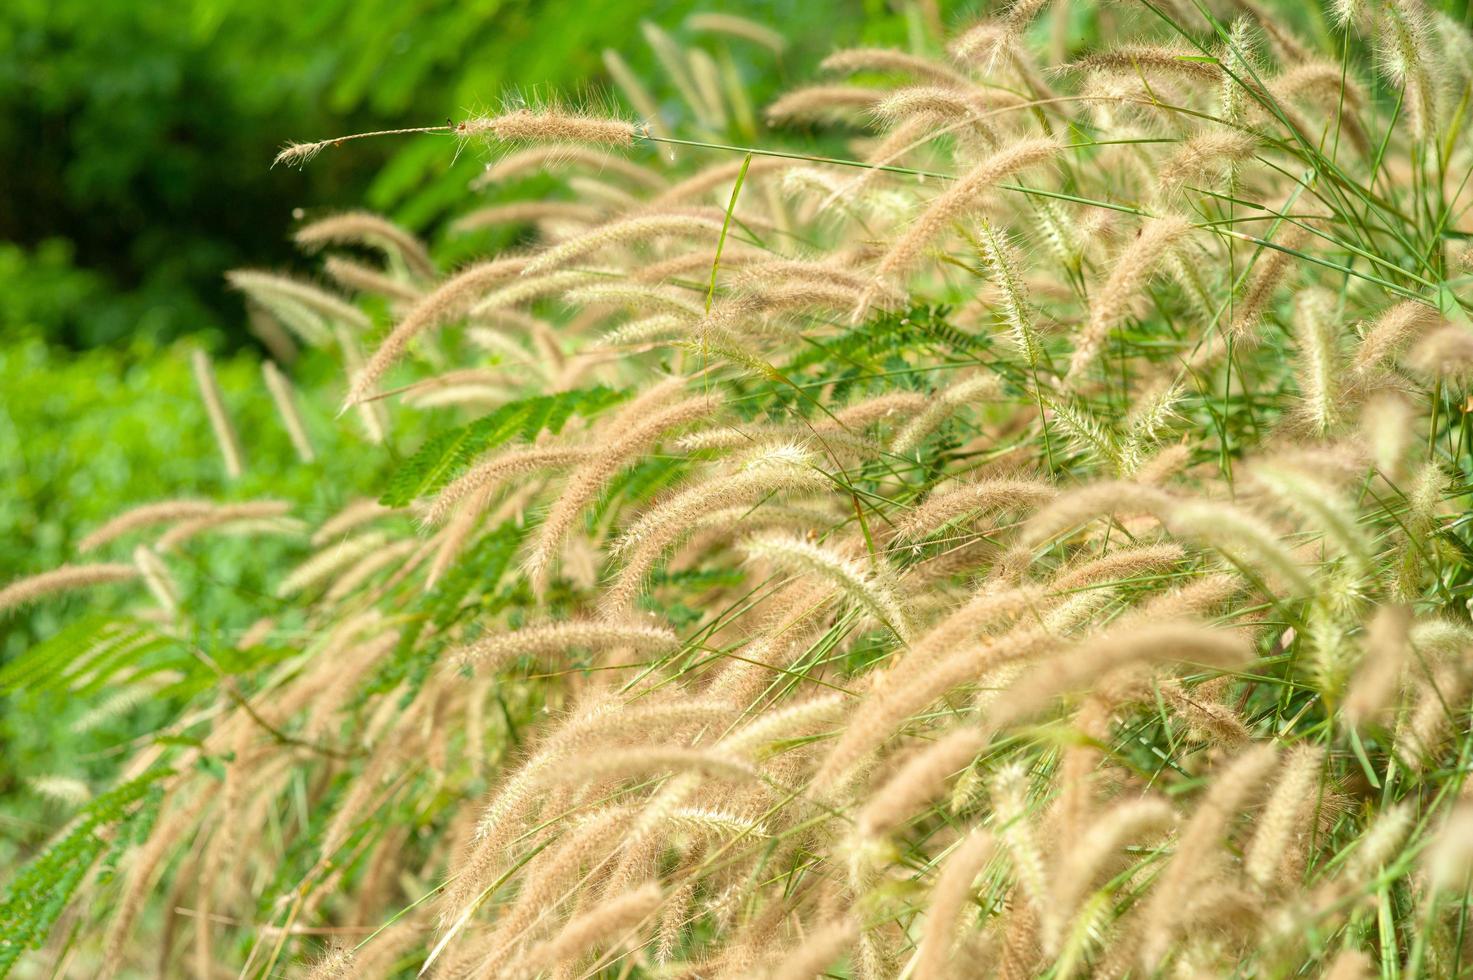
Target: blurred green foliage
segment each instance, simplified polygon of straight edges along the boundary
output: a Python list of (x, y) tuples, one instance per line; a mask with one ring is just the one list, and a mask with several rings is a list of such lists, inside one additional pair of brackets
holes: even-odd
[[(166, 341), (209, 325), (236, 345), (247, 341), (238, 301), (221, 286), (220, 272), (238, 264), (281, 266), (296, 262), (287, 240), (293, 210), (367, 205), (424, 232), (467, 197), (466, 183), (481, 163), (474, 153), (456, 155), (441, 138), (357, 142), (351, 151), (326, 154), (302, 171), (269, 167), (282, 143), (364, 130), (434, 123), (500, 105), (509, 97), (607, 98), (608, 84), (600, 52), (613, 47), (646, 78), (655, 61), (639, 29), (644, 19), (677, 32), (689, 11), (716, 7), (691, 0), (326, 0), (307, 4), (229, 0), (183, 0), (159, 5), (116, 0), (13, 0), (0, 6), (0, 167), (7, 189), (0, 197), (0, 272), (9, 293), (0, 302), (0, 328), (32, 322), (52, 340), (82, 348), (144, 335)], [(798, 77), (838, 36), (906, 31), (878, 0), (735, 0), (718, 6), (778, 27), (796, 42), (783, 59), (783, 74)], [(771, 52), (732, 40), (729, 55), (746, 78), (770, 77)], [(772, 93), (753, 91), (756, 104)]]
[[(135, 540), (126, 538), (79, 559), (76, 541), (124, 508), (160, 499), (194, 497), (227, 500), (270, 498), (291, 501), (294, 515), (318, 522), (357, 495), (377, 494), (396, 456), (391, 446), (375, 446), (361, 439), (351, 417), (333, 420), (343, 387), (339, 362), (324, 351), (309, 351), (291, 367), (299, 406), (318, 457), (312, 464), (299, 463), (261, 378), (259, 360), (248, 352), (217, 361), (216, 369), (226, 404), (245, 445), (246, 471), (240, 479), (228, 481), (195, 385), (189, 355), (193, 340), (160, 347), (146, 339), (80, 352), (61, 351), (32, 330), (0, 347), (0, 485), (0, 582), (79, 560), (129, 561)], [(0, 863), (8, 862), (17, 844), (34, 844), (53, 829), (54, 805), (26, 791), (28, 778), (47, 775), (77, 777), (97, 785), (113, 773), (117, 749), (144, 725), (167, 715), (170, 703), (135, 704), (100, 724), (76, 727), (80, 719), (107, 701), (107, 693), (85, 699), (49, 691), (25, 691), (0, 701)], [(268, 571), (306, 555), (309, 545), (302, 535), (232, 539), (216, 535), (203, 547), (186, 546), (174, 566), (190, 570), (176, 581), (202, 646), (228, 649), (245, 627), (236, 595), (269, 592)], [(136, 595), (136, 587), (101, 588), (11, 612), (0, 620), (0, 664), (58, 632), (83, 610), (105, 614)], [(394, 438), (412, 446), (422, 440), (423, 432), (397, 432)]]

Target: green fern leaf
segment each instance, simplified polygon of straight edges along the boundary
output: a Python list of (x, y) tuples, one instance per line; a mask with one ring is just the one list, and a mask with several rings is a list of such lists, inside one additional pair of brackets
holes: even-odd
[(128, 825), (120, 836), (131, 836), (132, 821), (152, 819), (140, 802), (148, 796), (156, 807), (159, 796), (150, 792), (152, 785), (172, 771), (166, 767), (159, 767), (98, 797), (78, 812), (67, 832), (19, 870), (0, 898), (0, 980), (6, 976), (25, 950), (39, 948), (45, 941), (50, 930), (94, 864), (110, 850), (108, 836), (97, 833), (101, 828), (124, 823)]
[(415, 455), (395, 473), (388, 489), (380, 500), (385, 506), (401, 507), (418, 498), (438, 491), (466, 469), (480, 454), (516, 439), (530, 440), (544, 429), (557, 434), (573, 414), (591, 417), (624, 397), (624, 393), (600, 386), (523, 399), (505, 404), (488, 415), (467, 424), (439, 434), (427, 441)]

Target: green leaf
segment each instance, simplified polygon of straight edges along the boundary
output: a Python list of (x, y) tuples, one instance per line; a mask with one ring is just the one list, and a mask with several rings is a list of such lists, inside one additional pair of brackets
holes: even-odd
[[(447, 572), (434, 588), (417, 599), (401, 638), (393, 653), (382, 661), (360, 695), (364, 698), (391, 690), (402, 681), (409, 680), (413, 692), (427, 675), (429, 665), (442, 650), (447, 627), (461, 617), (494, 613), (502, 595), (501, 580), (511, 566), (526, 529), (513, 522), (507, 522), (482, 536)], [(435, 626), (435, 638), (429, 642), (421, 641), (426, 625)]]
[(713, 302), (720, 261), (727, 238), (735, 207), (752, 161), (752, 154), (748, 152), (743, 161), (731, 193), (717, 244), (705, 300), (705, 311), (709, 313)]
[(0, 695), (24, 690), (30, 692), (65, 690), (84, 676), (91, 678), (108, 666), (133, 661), (134, 654), (141, 655), (156, 645), (158, 634), (148, 625), (124, 618), (94, 614), (67, 626), (50, 638), (29, 649), (21, 656), (0, 668)]
[[(0, 898), (0, 978), (4, 977), (26, 949), (40, 949), (50, 930), (91, 867), (108, 850), (108, 840), (96, 831), (103, 827), (137, 819), (149, 819), (138, 807), (156, 782), (173, 771), (161, 766), (94, 799), (75, 815), (66, 833), (17, 872)], [(153, 793), (153, 802), (156, 808), (159, 797)]]
[(462, 473), (481, 454), (515, 439), (530, 440), (543, 430), (557, 434), (573, 414), (591, 417), (624, 397), (624, 393), (600, 386), (528, 398), (503, 405), (490, 414), (465, 425), (441, 433), (429, 439), (411, 459), (395, 473), (380, 501), (387, 506), (402, 507), (419, 498), (438, 491)]

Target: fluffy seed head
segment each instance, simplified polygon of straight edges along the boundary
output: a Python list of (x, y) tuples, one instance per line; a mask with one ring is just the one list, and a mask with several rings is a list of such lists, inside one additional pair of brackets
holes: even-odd
[(238, 479), (244, 472), (243, 455), (239, 437), (225, 405), (210, 358), (203, 350), (195, 349), (190, 357), (198, 390), (223, 460), (226, 476), (231, 479)]
[(967, 79), (945, 64), (897, 50), (874, 48), (857, 48), (837, 51), (826, 57), (819, 66), (822, 70), (840, 74), (852, 74), (862, 72), (886, 72), (911, 75), (936, 81), (944, 84), (967, 85)]
[(141, 574), (136, 564), (68, 565), (43, 573), (14, 581), (0, 590), (0, 611), (8, 610), (34, 601), (48, 595), (112, 583), (137, 579)]
[(432, 279), (439, 273), (422, 242), (407, 230), (378, 215), (367, 212), (354, 211), (333, 215), (312, 221), (300, 227), (293, 236), (295, 243), (311, 251), (332, 244), (364, 245), (380, 250), (390, 257), (402, 262), (409, 272), (420, 278)]
[(363, 402), (375, 392), (379, 381), (407, 351), (411, 342), (420, 335), (459, 315), (482, 293), (518, 274), (526, 264), (524, 259), (494, 259), (471, 266), (448, 279), (417, 303), (383, 341), (365, 365), (354, 373), (345, 404), (351, 405)]
[(201, 500), (173, 500), (141, 505), (119, 514), (80, 540), (77, 546), (80, 552), (91, 551), (141, 528), (159, 524), (169, 524), (205, 516), (214, 510), (216, 505), (210, 502)]
[(670, 631), (660, 627), (635, 623), (604, 623), (571, 621), (526, 628), (510, 633), (492, 635), (456, 650), (449, 656), (453, 664), (472, 664), (487, 670), (494, 670), (509, 659), (522, 656), (540, 657), (575, 649), (603, 650), (618, 647), (630, 647), (649, 653), (669, 653), (679, 648), (679, 639)]
[(885, 96), (882, 90), (855, 86), (835, 85), (805, 87), (788, 92), (769, 105), (765, 113), (769, 125), (777, 125), (851, 119), (871, 110)]
[(488, 136), (502, 143), (566, 143), (590, 145), (629, 146), (639, 134), (639, 128), (634, 124), (624, 120), (583, 115), (554, 108), (530, 109), (523, 108), (496, 117), (472, 119), (460, 125), (459, 132), (466, 136)]
[[(1000, 182), (1022, 171), (1048, 161), (1060, 152), (1059, 142), (1051, 139), (1026, 139), (1005, 147), (979, 164), (938, 197), (887, 251), (874, 271), (877, 284), (908, 271), (920, 257), (923, 250), (949, 225), (973, 212), (982, 202), (984, 194)], [(861, 298), (857, 310), (862, 311), (880, 294), (881, 286), (873, 285)]]
[(1449, 325), (1432, 330), (1413, 346), (1403, 361), (1409, 368), (1424, 375), (1436, 378), (1445, 378), (1461, 382), (1473, 377), (1473, 330), (1457, 325)]
[(722, 222), (688, 214), (654, 214), (621, 219), (601, 226), (541, 253), (521, 271), (524, 276), (538, 275), (607, 247), (645, 241), (659, 237), (700, 238), (709, 237), (713, 242), (722, 229)]
[(832, 550), (812, 543), (804, 539), (785, 535), (770, 535), (749, 540), (742, 546), (748, 557), (770, 562), (799, 575), (811, 574), (828, 581), (857, 605), (865, 609), (903, 640), (910, 636), (909, 619), (896, 591), (882, 569), (869, 570)]
[(1168, 251), (1181, 244), (1191, 231), (1190, 223), (1180, 216), (1149, 219), (1134, 241), (1115, 261), (1112, 272), (1091, 302), (1089, 318), (1077, 341), (1068, 368), (1069, 377), (1077, 377), (1096, 360), (1109, 336), (1126, 318), (1134, 301)]

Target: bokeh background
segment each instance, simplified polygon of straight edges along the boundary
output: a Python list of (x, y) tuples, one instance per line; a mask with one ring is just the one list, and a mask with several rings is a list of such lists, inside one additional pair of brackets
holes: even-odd
[[(239, 264), (291, 264), (287, 237), (293, 209), (365, 205), (428, 234), (449, 208), (463, 207), (467, 179), (483, 161), (446, 152), (443, 139), (364, 142), (300, 171), (268, 167), (282, 142), (362, 130), (440, 122), (501, 104), (507, 97), (553, 92), (601, 100), (610, 89), (601, 53), (611, 47), (642, 73), (654, 59), (640, 27), (647, 20), (680, 37), (683, 21), (698, 5), (687, 0), (311, 0), (177, 0), (162, 4), (88, 0), (15, 0), (0, 6), (0, 295), (0, 316), (9, 337), (24, 329), (72, 349), (174, 339), (209, 327), (233, 344), (247, 342), (238, 303), (224, 291), (220, 271)], [(872, 0), (724, 0), (718, 7), (777, 27), (793, 41), (774, 74), (766, 51), (737, 41), (723, 48), (744, 75), (767, 82), (804, 71), (832, 42), (905, 41), (872, 35), (905, 31), (905, 17)]]

